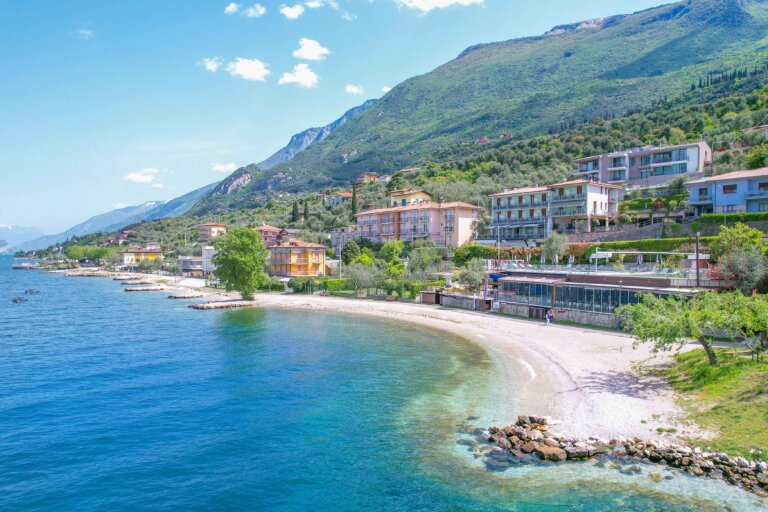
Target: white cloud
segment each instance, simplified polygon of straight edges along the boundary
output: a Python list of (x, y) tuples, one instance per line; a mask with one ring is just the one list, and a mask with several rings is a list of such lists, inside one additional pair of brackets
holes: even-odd
[(81, 29), (77, 29), (76, 33), (78, 38), (85, 40), (89, 40), (95, 38), (95, 32), (89, 29), (79, 28)]
[(238, 166), (232, 162), (230, 163), (213, 163), (211, 166), (211, 170), (215, 172), (222, 173), (230, 173), (236, 170)]
[(322, 46), (318, 41), (306, 38), (301, 38), (299, 41), (299, 48), (293, 52), (293, 56), (300, 59), (317, 61), (324, 60), (327, 55), (331, 53), (330, 50)]
[(382, 86), (381, 92), (385, 94), (391, 91), (391, 87), (385, 86), (383, 88)]
[(238, 12), (241, 6), (235, 2), (231, 2), (225, 7), (224, 12), (225, 14), (230, 15), (234, 14)]
[(364, 91), (363, 87), (358, 85), (349, 84), (345, 86), (345, 92), (350, 94), (357, 95), (363, 95)]
[(228, 72), (233, 76), (242, 78), (251, 81), (259, 81), (263, 82), (271, 73), (268, 69), (266, 64), (257, 59), (236, 58), (235, 60), (227, 64), (226, 71)]
[(305, 8), (301, 4), (297, 4), (293, 6), (281, 5), (280, 9), (280, 13), (284, 15), (287, 19), (292, 20), (298, 19), (304, 12)]
[(127, 204), (122, 202), (118, 202), (113, 205), (113, 209), (120, 209), (124, 208), (128, 206)]
[(255, 18), (263, 16), (267, 11), (265, 7), (257, 3), (252, 6), (248, 8), (244, 11), (245, 16), (251, 18)]
[(394, 0), (398, 5), (426, 13), (434, 9), (440, 9), (455, 6), (459, 6), (480, 5), (484, 4), (484, 0)]
[(160, 171), (156, 168), (145, 168), (138, 171), (129, 173), (122, 178), (123, 180), (135, 183), (142, 184), (153, 184), (157, 185), (157, 176)]
[(335, 10), (339, 10), (339, 4), (334, 0), (307, 0), (304, 5), (309, 8), (312, 9), (320, 8), (324, 6), (327, 6)]
[(301, 63), (294, 66), (293, 71), (284, 73), (279, 80), (280, 85), (295, 83), (296, 84), (303, 88), (313, 88), (317, 86), (319, 80), (318, 75), (313, 72), (307, 64)]
[(344, 11), (341, 16), (343, 20), (348, 21), (352, 21), (356, 19), (358, 17), (355, 14), (347, 11)]
[(219, 68), (222, 64), (222, 59), (219, 57), (213, 57), (211, 58), (203, 58), (200, 64), (204, 67), (206, 71), (213, 73), (217, 72)]

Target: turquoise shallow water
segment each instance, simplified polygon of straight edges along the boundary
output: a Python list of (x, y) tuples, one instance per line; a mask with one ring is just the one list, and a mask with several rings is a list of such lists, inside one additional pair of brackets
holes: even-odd
[[(117, 282), (106, 279), (76, 279), (27, 271), (10, 271), (10, 258), (0, 258), (0, 510), (533, 510), (753, 510), (760, 502), (727, 486), (711, 485), (682, 476), (654, 485), (647, 475), (628, 477), (614, 471), (576, 464), (555, 467), (514, 469), (501, 473), (488, 471), (460, 441), (460, 429), (479, 421), (466, 418), (480, 413), (494, 386), (493, 362), (481, 348), (443, 333), (412, 326), (342, 315), (271, 310), (194, 311), (162, 294), (126, 294)], [(10, 299), (30, 287), (43, 291), (24, 304), (12, 304)]]

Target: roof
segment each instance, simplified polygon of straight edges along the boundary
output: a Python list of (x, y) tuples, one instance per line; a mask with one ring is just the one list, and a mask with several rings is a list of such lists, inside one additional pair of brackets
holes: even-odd
[(507, 190), (506, 189), (502, 192), (488, 195), (489, 197), (502, 196), (514, 194), (521, 194), (543, 192), (549, 192), (549, 186), (532, 186), (530, 187), (526, 187)]
[(549, 184), (549, 188), (566, 186), (584, 184), (590, 184), (605, 187), (619, 189), (623, 188), (619, 185), (616, 185), (597, 181), (584, 179), (577, 179), (550, 185)]
[(452, 202), (442, 203), (427, 201), (424, 202), (411, 204), (403, 206), (399, 206), (388, 208), (382, 208), (365, 211), (356, 214), (356, 216), (390, 212), (395, 212), (426, 209), (447, 209), (456, 208), (478, 210), (482, 210), (482, 208), (465, 202)]
[(328, 247), (324, 245), (308, 242), (296, 239), (290, 239), (269, 246), (268, 249), (285, 248), (306, 248), (325, 249)]
[(718, 181), (764, 177), (768, 177), (768, 167), (763, 168), (737, 171), (691, 181), (688, 182), (688, 185)]
[(693, 142), (682, 144), (666, 146), (647, 146), (636, 148), (632, 148), (625, 150), (612, 151), (601, 154), (583, 157), (574, 160), (574, 162), (582, 162), (592, 160), (606, 156), (615, 155), (621, 155), (625, 154), (630, 155), (638, 155), (644, 153), (648, 153), (671, 150), (696, 146), (706, 145), (706, 142), (701, 141), (699, 142)]
[(131, 248), (133, 249), (127, 249), (123, 251), (120, 251), (120, 254), (133, 253), (162, 253), (161, 249), (136, 248)]
[(285, 231), (281, 228), (276, 227), (269, 225), (261, 225), (263, 226), (258, 226), (252, 229), (259, 231), (260, 231), (280, 232)]
[(421, 193), (431, 197), (433, 195), (421, 189), (397, 189), (399, 190), (394, 190), (390, 192), (390, 196), (410, 195), (415, 194)]
[(206, 223), (202, 224), (199, 224), (198, 227), (227, 227), (227, 225), (222, 223)]
[(350, 198), (353, 197), (353, 194), (348, 192), (338, 192), (340, 193), (330, 194), (332, 196), (337, 196), (346, 197)]

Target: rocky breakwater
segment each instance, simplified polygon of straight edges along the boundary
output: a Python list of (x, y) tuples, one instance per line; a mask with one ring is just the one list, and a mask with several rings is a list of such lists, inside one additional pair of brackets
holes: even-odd
[[(496, 445), (496, 451), (509, 452), (518, 463), (542, 461), (558, 462), (596, 460), (601, 463), (612, 462), (609, 466), (627, 473), (642, 473), (641, 465), (650, 466), (661, 465), (697, 476), (721, 479), (763, 497), (768, 497), (768, 462), (751, 462), (741, 457), (733, 457), (723, 453), (714, 453), (683, 444), (666, 444), (656, 440), (630, 439), (622, 437), (608, 440), (595, 437), (580, 439), (564, 436), (551, 432), (548, 418), (520, 415), (515, 425), (502, 428), (492, 427), (484, 434), (487, 441)], [(660, 480), (664, 477), (657, 473), (650, 473), (651, 478)]]

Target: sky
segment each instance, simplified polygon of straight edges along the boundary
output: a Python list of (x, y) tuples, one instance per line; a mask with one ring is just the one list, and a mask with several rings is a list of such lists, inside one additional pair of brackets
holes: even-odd
[(307, 128), (327, 124), (368, 98), (377, 98), (407, 78), (427, 72), (457, 56), (466, 46), (540, 34), (556, 25), (644, 9), (667, 2), (661, 0), (327, 0), (236, 2), (209, 0), (54, 1), (0, 0), (0, 199), (0, 225), (34, 226), (54, 234), (99, 213), (152, 200), (167, 200), (223, 178), (238, 167), (263, 160), (288, 142), (291, 135)]

